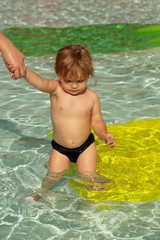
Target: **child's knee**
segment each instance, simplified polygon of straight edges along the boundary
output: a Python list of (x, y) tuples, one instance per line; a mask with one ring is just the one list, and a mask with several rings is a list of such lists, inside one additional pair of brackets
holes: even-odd
[(59, 181), (62, 177), (64, 174), (64, 172), (54, 172), (49, 169), (47, 175), (46, 174), (46, 179), (49, 181)]
[(78, 174), (79, 172), (79, 177), (84, 180), (87, 181), (95, 182), (94, 181), (94, 172), (83, 172), (79, 171)]

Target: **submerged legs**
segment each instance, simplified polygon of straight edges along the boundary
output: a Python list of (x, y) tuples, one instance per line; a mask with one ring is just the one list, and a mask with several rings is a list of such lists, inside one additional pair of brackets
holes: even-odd
[(53, 185), (57, 183), (57, 182), (61, 180), (62, 176), (66, 173), (62, 172), (53, 172), (49, 170), (48, 169), (47, 175), (43, 178), (41, 186), (42, 187), (36, 190), (36, 195), (30, 198), (30, 200), (34, 200), (37, 201), (42, 199), (42, 195), (47, 193), (49, 189), (53, 187)]
[(86, 189), (92, 191), (96, 190), (98, 191), (107, 190), (108, 188), (107, 184), (111, 182), (111, 180), (110, 179), (102, 175), (99, 175), (101, 174), (95, 172), (93, 173), (85, 172), (87, 173), (83, 172), (79, 172), (79, 174), (80, 178), (84, 180), (85, 182), (86, 180)]

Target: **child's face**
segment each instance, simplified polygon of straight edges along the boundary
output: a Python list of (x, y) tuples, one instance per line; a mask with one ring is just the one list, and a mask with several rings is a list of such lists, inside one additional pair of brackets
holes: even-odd
[(69, 94), (76, 96), (77, 95), (81, 94), (86, 90), (87, 86), (87, 82), (88, 78), (86, 80), (82, 74), (78, 74), (78, 78), (74, 79), (72, 78), (59, 76), (60, 82), (63, 89), (63, 90)]

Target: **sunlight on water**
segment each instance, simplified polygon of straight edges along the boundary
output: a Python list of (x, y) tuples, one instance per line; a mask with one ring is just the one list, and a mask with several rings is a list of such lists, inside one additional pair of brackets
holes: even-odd
[[(117, 202), (102, 195), (102, 201), (87, 201), (81, 193), (76, 191), (77, 186), (83, 183), (79, 178), (73, 166), (69, 172), (53, 187), (42, 201), (38, 202), (27, 200), (34, 194), (36, 189), (40, 187), (42, 179), (46, 174), (49, 155), (51, 150), (50, 139), (46, 135), (51, 129), (49, 95), (42, 93), (30, 86), (22, 79), (15, 81), (9, 77), (6, 67), (1, 63), (0, 70), (0, 85), (1, 91), (0, 106), (1, 114), (0, 123), (1, 135), (0, 155), (1, 193), (0, 197), (1, 213), (0, 239), (5, 240), (39, 240), (67, 240), (71, 239), (96, 240), (150, 240), (159, 239), (160, 231), (160, 220), (159, 213), (160, 203), (158, 199), (159, 191), (154, 201), (148, 202), (144, 199), (131, 203), (128, 198), (122, 202), (117, 192), (119, 198)], [(114, 152), (122, 151), (123, 140), (121, 136), (121, 127), (125, 126), (123, 130), (124, 145), (127, 141), (126, 123), (131, 120), (139, 119), (144, 123), (148, 119), (155, 126), (153, 119), (159, 119), (160, 91), (159, 73), (160, 69), (160, 52), (158, 47), (144, 50), (99, 55), (94, 52), (93, 57), (96, 75), (98, 82), (94, 88), (94, 80), (89, 80), (89, 86), (97, 92), (100, 97), (103, 117), (107, 125), (119, 128), (117, 139), (121, 144), (120, 148), (115, 148)], [(159, 17), (160, 5), (158, 0), (152, 1), (129, 0), (113, 1), (80, 1), (79, 5), (76, 1), (49, 0), (27, 1), (14, 1), (8, 0), (0, 3), (0, 23), (1, 29), (16, 27), (21, 28), (28, 27), (63, 27), (80, 26), (94, 24), (125, 23), (135, 23), (154, 24), (159, 23)], [(118, 165), (109, 150), (112, 168), (116, 170), (110, 176), (106, 169), (101, 169), (102, 160), (99, 166), (101, 173), (116, 179), (120, 171), (124, 186), (123, 190), (129, 191), (130, 187), (138, 188), (138, 186), (125, 185), (125, 178), (130, 170), (137, 182), (143, 183), (142, 177), (152, 189), (154, 185), (152, 180), (159, 179), (159, 166), (158, 159), (152, 159), (152, 155), (143, 163), (134, 158), (133, 168), (129, 166), (129, 162), (124, 159), (127, 153), (132, 152), (132, 156), (136, 156), (136, 150), (140, 148), (145, 144), (146, 148), (145, 154), (149, 155), (149, 151), (156, 153), (159, 143), (159, 132), (146, 131), (142, 133), (146, 136), (147, 143), (142, 136), (140, 143), (133, 129), (134, 139), (130, 138), (131, 134), (129, 131), (129, 141), (133, 143), (132, 148), (121, 153)], [(27, 57), (25, 61), (28, 67), (46, 78), (57, 78), (53, 71), (54, 55), (49, 56)], [(152, 178), (152, 162), (156, 162), (155, 174)], [(91, 191), (88, 196), (96, 198), (96, 191)], [(140, 176), (139, 167), (145, 170)], [(0, 55), (0, 63), (4, 62)], [(141, 149), (141, 157), (145, 150)], [(151, 140), (154, 136), (153, 147)], [(137, 171), (137, 180), (136, 175), (133, 169)], [(125, 163), (126, 169), (122, 168)], [(147, 180), (148, 175), (151, 179)]]
[[(135, 204), (118, 202), (116, 203), (110, 201), (97, 203), (89, 202), (82, 199), (74, 189), (68, 184), (74, 181), (78, 184), (79, 180), (73, 172), (65, 177), (50, 190), (50, 194), (42, 202), (28, 202), (28, 197), (34, 194), (35, 189), (40, 186), (41, 182), (47, 171), (47, 166), (50, 150), (51, 152), (50, 139), (46, 137), (51, 125), (49, 114), (50, 109), (49, 104), (49, 98), (47, 94), (43, 94), (27, 84), (23, 79), (15, 81), (9, 78), (4, 65), (0, 74), (2, 91), (1, 94), (1, 158), (2, 194), (1, 198), (3, 219), (2, 230), (3, 228), (3, 240), (10, 233), (11, 237), (8, 239), (20, 239), (24, 235), (26, 239), (36, 239), (37, 233), (43, 239), (58, 239), (61, 234), (63, 239), (70, 239), (74, 231), (75, 238), (79, 235), (85, 239), (91, 236), (90, 240), (98, 237), (100, 233), (101, 239), (119, 239), (128, 239), (132, 234), (131, 228), (135, 230), (135, 237), (160, 234), (156, 230), (152, 230), (156, 225), (158, 228), (158, 212), (155, 211), (159, 205), (159, 201), (151, 203), (143, 203)], [(94, 62), (96, 74), (98, 81), (97, 86), (93, 87), (93, 80), (90, 80), (89, 86), (95, 89), (100, 96), (103, 116), (108, 126), (114, 123), (121, 124), (133, 119), (144, 118), (154, 118), (158, 117), (160, 86), (158, 81), (159, 61), (159, 52), (155, 49), (144, 51), (107, 55), (102, 57), (94, 56)], [(26, 58), (26, 65), (40, 74), (49, 78), (57, 78), (53, 72), (53, 64), (55, 56), (36, 57)], [(143, 218), (144, 212), (148, 219), (155, 219), (148, 227), (148, 221)], [(134, 226), (138, 223), (140, 217), (143, 224)], [(28, 230), (28, 226), (34, 226), (32, 231)], [(86, 230), (94, 228), (94, 231)], [(97, 225), (97, 218), (100, 220)], [(80, 219), (81, 224), (77, 221)], [(148, 229), (146, 233), (146, 226)]]

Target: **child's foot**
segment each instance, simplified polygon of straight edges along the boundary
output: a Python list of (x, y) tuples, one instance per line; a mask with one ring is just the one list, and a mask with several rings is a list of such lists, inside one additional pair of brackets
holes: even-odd
[(108, 190), (108, 188), (104, 186), (101, 186), (91, 185), (84, 188), (89, 191), (104, 191)]
[(37, 195), (29, 197), (28, 200), (31, 201), (38, 201), (42, 200), (42, 196), (38, 194)]
[(104, 176), (97, 173), (93, 176), (94, 182), (94, 183), (101, 184), (107, 184), (112, 182), (112, 180)]
[(29, 199), (27, 200), (34, 201), (38, 201), (42, 200), (42, 194), (45, 193), (45, 190), (41, 188), (38, 188), (36, 191), (36, 195), (29, 197)]

